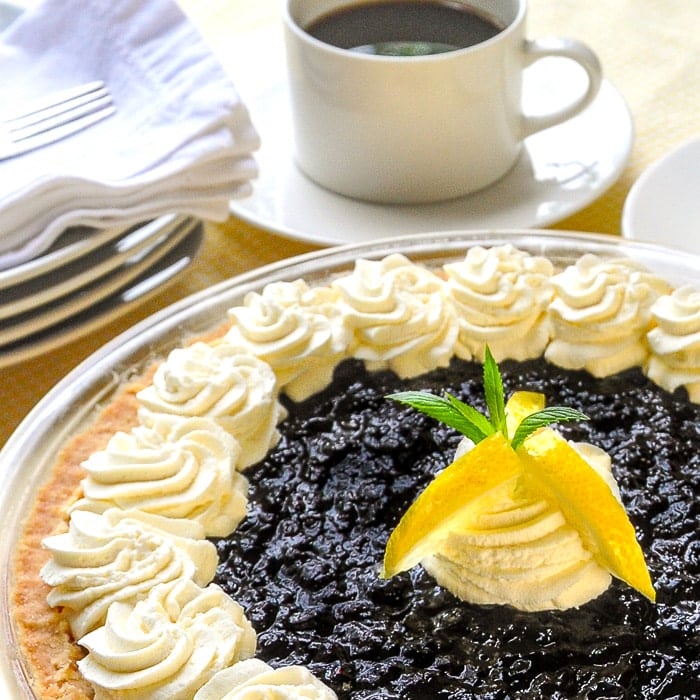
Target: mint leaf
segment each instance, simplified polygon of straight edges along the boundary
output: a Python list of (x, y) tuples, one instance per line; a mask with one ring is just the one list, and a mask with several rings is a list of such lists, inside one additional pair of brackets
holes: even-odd
[[(488, 417), (447, 392), (444, 398), (427, 392), (417, 391), (396, 392), (385, 397), (409, 406), (461, 433), (476, 444), (496, 432), (500, 432), (506, 440), (509, 440), (506, 421), (505, 400), (502, 378), (497, 364), (487, 344), (483, 366), (483, 381)], [(513, 449), (517, 450), (530, 435), (540, 428), (559, 422), (569, 422), (579, 420), (589, 420), (587, 416), (576, 409), (565, 407), (549, 407), (529, 415), (520, 422), (510, 442)]]
[(487, 344), (485, 348), (485, 355), (483, 367), (483, 376), (485, 397), (491, 423), (495, 431), (501, 432), (504, 437), (508, 439), (505, 410), (504, 392), (501, 375), (498, 366), (491, 353), (490, 349)]
[[(409, 406), (428, 416), (437, 420), (465, 435), (476, 444), (493, 432), (488, 421), (484, 416), (474, 409), (461, 402), (454, 397), (444, 398), (426, 392), (414, 391), (406, 391), (388, 395), (387, 398)], [(488, 432), (484, 432), (484, 428), (488, 428)]]
[(471, 423), (479, 429), (484, 437), (492, 434), (496, 431), (493, 426), (486, 416), (470, 405), (466, 404), (456, 397), (446, 392), (446, 397), (454, 409), (467, 419)]
[(523, 419), (516, 430), (511, 442), (512, 449), (517, 450), (522, 444), (532, 433), (541, 428), (557, 422), (568, 422), (580, 420), (586, 421), (590, 419), (586, 415), (575, 409), (566, 407), (549, 407), (541, 410), (529, 415)]

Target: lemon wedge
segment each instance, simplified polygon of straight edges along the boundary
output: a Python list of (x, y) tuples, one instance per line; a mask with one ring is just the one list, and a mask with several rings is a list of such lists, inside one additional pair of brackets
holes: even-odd
[(644, 557), (633, 527), (622, 504), (618, 501), (605, 481), (571, 446), (562, 436), (549, 428), (545, 428), (529, 437), (517, 452), (527, 474), (557, 503), (568, 523), (577, 530), (585, 545), (600, 564), (614, 576), (624, 581), (654, 602), (656, 596)]
[(546, 400), (544, 394), (540, 393), (524, 391), (518, 391), (513, 393), (507, 402), (505, 408), (507, 430), (509, 436), (513, 436), (523, 419), (536, 412), (544, 409)]
[(523, 470), (522, 462), (501, 433), (495, 433), (480, 442), (470, 451), (442, 470), (418, 497), (405, 513), (392, 533), (386, 547), (381, 578), (389, 578), (416, 565), (426, 556), (435, 552), (439, 541), (457, 526), (476, 500), (507, 481), (519, 477)]

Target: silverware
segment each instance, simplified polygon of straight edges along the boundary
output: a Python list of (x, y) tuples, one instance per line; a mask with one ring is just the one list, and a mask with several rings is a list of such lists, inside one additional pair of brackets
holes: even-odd
[(102, 81), (95, 81), (83, 85), (56, 92), (26, 104), (19, 113), (0, 115), (0, 160), (11, 158), (72, 135), (106, 118), (116, 111), (109, 91)]

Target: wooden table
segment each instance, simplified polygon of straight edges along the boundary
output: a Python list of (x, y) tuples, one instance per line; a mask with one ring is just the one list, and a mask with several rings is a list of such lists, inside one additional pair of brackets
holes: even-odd
[[(530, 36), (553, 34), (574, 36), (584, 40), (599, 54), (607, 79), (620, 91), (630, 108), (635, 124), (636, 138), (632, 156), (618, 182), (590, 206), (551, 228), (596, 232), (619, 235), (622, 207), (629, 189), (644, 168), (683, 141), (700, 132), (700, 7), (698, 0), (556, 0), (530, 0)], [(154, 298), (107, 326), (45, 355), (1, 370), (0, 399), (0, 447), (21, 420), (52, 386), (91, 353), (131, 325), (183, 297), (258, 266), (313, 250), (312, 246), (269, 233), (232, 218), (222, 224), (207, 224), (204, 244), (197, 259), (175, 283), (159, 292)], [(226, 66), (226, 49), (231, 26), (246, 27), (273, 20), (279, 4), (277, 0), (180, 0)]]

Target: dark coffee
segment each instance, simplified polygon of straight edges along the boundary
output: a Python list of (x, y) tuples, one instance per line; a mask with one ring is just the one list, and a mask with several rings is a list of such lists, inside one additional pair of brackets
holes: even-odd
[(472, 46), (493, 37), (503, 29), (497, 22), (464, 3), (445, 0), (379, 0), (370, 3), (343, 7), (323, 15), (306, 27), (306, 31), (315, 38), (337, 47), (370, 54), (394, 56), (412, 56), (442, 53)]

